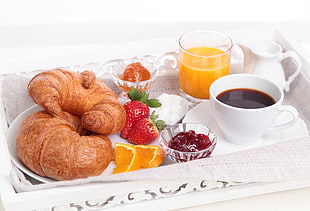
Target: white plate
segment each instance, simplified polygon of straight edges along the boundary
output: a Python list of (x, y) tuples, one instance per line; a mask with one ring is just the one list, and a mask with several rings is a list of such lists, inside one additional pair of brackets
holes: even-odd
[[(207, 126), (214, 131), (218, 138), (217, 145), (213, 151), (212, 156), (220, 155), (235, 152), (252, 148), (281, 142), (302, 137), (308, 136), (308, 131), (305, 122), (299, 117), (297, 121), (292, 127), (285, 129), (271, 132), (264, 134), (260, 142), (253, 146), (241, 146), (233, 144), (225, 139), (222, 132), (216, 123), (213, 117), (211, 109), (209, 99), (197, 105), (189, 111), (185, 116), (183, 120), (184, 124), (186, 122), (199, 123)], [(285, 111), (282, 116), (279, 116), (278, 121), (284, 120), (290, 117), (285, 116)]]
[(55, 181), (52, 179), (43, 177), (36, 174), (29, 169), (21, 162), (16, 153), (16, 138), (19, 128), (20, 125), (26, 116), (30, 115), (29, 114), (37, 112), (43, 109), (36, 105), (35, 105), (27, 109), (26, 110), (16, 117), (17, 118), (13, 121), (8, 130), (7, 143), (8, 148), (11, 158), (12, 162), (22, 171), (31, 177), (39, 181), (47, 183), (50, 182)]
[[(43, 177), (35, 173), (25, 166), (18, 157), (16, 151), (16, 138), (20, 125), (26, 116), (27, 116), (32, 113), (39, 112), (37, 111), (43, 110), (42, 108), (36, 105), (35, 105), (27, 109), (26, 110), (16, 117), (17, 118), (13, 121), (8, 130), (7, 142), (8, 148), (12, 162), (23, 172), (32, 178), (42, 182), (47, 183), (53, 182), (56, 180), (49, 178)], [(103, 175), (111, 175), (115, 166), (114, 162), (111, 162), (109, 166), (107, 168), (102, 174)], [(114, 145), (115, 141), (125, 143), (126, 141), (121, 139), (118, 135), (113, 135), (109, 137)]]

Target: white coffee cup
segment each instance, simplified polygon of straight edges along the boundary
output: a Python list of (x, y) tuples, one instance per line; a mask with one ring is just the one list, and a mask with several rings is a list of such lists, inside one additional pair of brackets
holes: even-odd
[[(273, 82), (257, 75), (249, 74), (231, 74), (220, 78), (213, 82), (210, 87), (210, 99), (211, 107), (213, 110), (214, 117), (218, 125), (222, 131), (226, 139), (231, 142), (238, 145), (254, 145), (259, 143), (263, 134), (269, 131), (282, 129), (290, 127), (298, 120), (298, 111), (292, 106), (286, 105), (282, 105), (284, 94), (281, 88)], [(242, 108), (226, 104), (216, 98), (222, 93), (233, 89), (245, 89), (256, 90), (264, 93), (273, 98), (275, 102), (271, 105), (259, 108)], [(287, 121), (277, 125), (274, 123), (276, 119), (281, 112), (288, 112), (292, 117), (287, 119)]]

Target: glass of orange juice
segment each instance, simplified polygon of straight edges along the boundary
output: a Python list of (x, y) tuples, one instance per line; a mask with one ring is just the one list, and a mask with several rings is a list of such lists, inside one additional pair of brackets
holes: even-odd
[(209, 87), (213, 81), (222, 76), (229, 74), (230, 70), (230, 62), (231, 52), (233, 44), (231, 38), (221, 33), (215, 31), (201, 30), (197, 30), (182, 35), (179, 40), (178, 72), (178, 81), (180, 90), (182, 96), (194, 103), (199, 102), (204, 99), (209, 99)]

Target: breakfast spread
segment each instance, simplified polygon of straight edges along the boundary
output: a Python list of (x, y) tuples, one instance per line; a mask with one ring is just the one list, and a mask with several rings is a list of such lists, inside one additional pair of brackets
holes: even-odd
[[(210, 99), (212, 103), (212, 87), (215, 82), (229, 74), (230, 62), (230, 47), (226, 51), (213, 47), (197, 46), (184, 48), (179, 54), (178, 69), (178, 83), (181, 96), (163, 93), (155, 99), (151, 99), (146, 91), (157, 76), (156, 67), (146, 67), (143, 62), (137, 61), (126, 63), (125, 60), (113, 62), (112, 69), (121, 66), (115, 77), (115, 70), (110, 73), (115, 83), (121, 91), (126, 92), (125, 103), (120, 103), (121, 96), (117, 96), (105, 83), (97, 78), (94, 72), (90, 71), (77, 72), (63, 69), (54, 69), (41, 72), (33, 77), (28, 84), (28, 93), (32, 100), (44, 110), (29, 114), (20, 125), (16, 140), (16, 153), (23, 164), (40, 176), (52, 178), (56, 180), (70, 180), (99, 175), (109, 167), (111, 163), (115, 164), (113, 174), (160, 166), (166, 157), (175, 162), (185, 162), (196, 159), (206, 158), (212, 153), (217, 143), (217, 135), (209, 128), (204, 125), (193, 123), (180, 123), (189, 109), (189, 104), (199, 102)], [(229, 105), (228, 101), (232, 100), (242, 106), (231, 105), (240, 108), (246, 104), (259, 99), (259, 103), (268, 103), (267, 94), (263, 100), (261, 94), (247, 88), (238, 87), (221, 93), (217, 97), (222, 102)], [(237, 102), (229, 96), (236, 96), (239, 92), (243, 97)], [(249, 102), (245, 95), (250, 97), (251, 102)], [(200, 71), (205, 68), (209, 71)], [(197, 59), (198, 64), (193, 65)], [(186, 95), (193, 97), (188, 99)], [(113, 134), (114, 140), (110, 139)], [(263, 106), (267, 107), (273, 103)], [(182, 96), (182, 92), (187, 94)], [(115, 138), (119, 138), (119, 143)]]
[[(180, 96), (163, 94), (156, 99), (149, 99), (149, 93), (133, 88), (127, 93), (129, 100), (122, 105), (117, 96), (105, 83), (95, 77), (95, 73), (91, 71), (76, 72), (62, 69), (54, 69), (41, 72), (33, 77), (28, 84), (28, 93), (34, 102), (45, 109), (28, 115), (21, 124), (17, 135), (16, 144), (17, 155), (25, 166), (40, 176), (52, 178), (56, 180), (69, 180), (99, 175), (114, 161), (116, 167), (112, 173), (118, 173), (159, 166), (164, 161), (165, 151), (159, 146), (150, 144), (157, 140), (161, 131), (165, 128), (166, 124), (159, 116), (157, 112), (174, 122), (180, 121), (180, 117), (184, 116), (188, 107), (182, 107), (182, 103), (187, 105), (187, 101)], [(136, 77), (142, 80), (149, 78), (138, 74), (148, 71), (139, 63), (131, 63), (126, 69), (121, 77), (125, 78)], [(129, 144), (115, 143), (115, 148), (108, 135), (117, 135)], [(137, 67), (137, 75), (129, 76)], [(162, 109), (161, 99), (165, 103)]]

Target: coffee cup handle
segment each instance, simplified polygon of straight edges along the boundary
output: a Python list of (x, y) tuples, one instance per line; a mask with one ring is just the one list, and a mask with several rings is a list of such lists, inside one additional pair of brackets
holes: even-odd
[(282, 113), (286, 112), (290, 114), (291, 117), (285, 122), (284, 122), (280, 124), (272, 125), (269, 129), (269, 131), (281, 130), (292, 126), (295, 124), (298, 119), (298, 112), (296, 108), (292, 106), (288, 105), (282, 105), (279, 109), (279, 114), (278, 116)]

